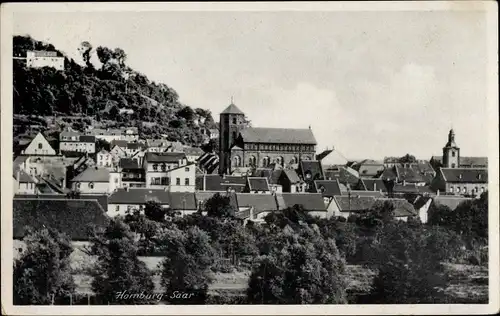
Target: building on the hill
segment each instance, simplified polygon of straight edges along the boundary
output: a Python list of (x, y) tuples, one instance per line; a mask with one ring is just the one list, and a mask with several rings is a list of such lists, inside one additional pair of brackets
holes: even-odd
[(440, 168), (432, 183), (431, 187), (436, 191), (447, 192), (448, 194), (461, 195), (478, 196), (482, 193), (488, 191), (488, 170), (481, 168), (476, 169), (474, 168)]
[(37, 182), (34, 178), (21, 169), (19, 169), (14, 173), (13, 178), (14, 176), (14, 181), (13, 194), (34, 194), (38, 191), (37, 190), (36, 186)]
[(194, 163), (189, 163), (187, 160), (186, 154), (182, 152), (175, 152), (153, 153), (149, 152), (144, 156), (143, 168), (145, 169), (146, 185), (148, 187), (168, 187), (173, 191), (186, 191), (191, 192), (195, 190), (196, 167)]
[(121, 140), (129, 142), (134, 142), (139, 140), (139, 135), (137, 127), (124, 127), (120, 128), (109, 128), (105, 129), (99, 128), (89, 128), (85, 131), (85, 135), (93, 136), (97, 139), (100, 139), (110, 143), (114, 140)]
[(36, 68), (51, 67), (57, 70), (64, 70), (64, 57), (57, 55), (57, 52), (53, 51), (26, 51), (26, 66), (32, 68)]
[(247, 188), (249, 193), (270, 193), (270, 189), (268, 181), (269, 180), (265, 177), (248, 177)]
[(145, 172), (142, 166), (137, 159), (127, 158), (121, 158), (119, 162), (119, 167), (121, 171), (122, 176), (121, 178), (123, 188), (130, 187), (145, 187), (146, 183)]
[(455, 132), (451, 129), (448, 135), (448, 140), (446, 144), (443, 148), (443, 156), (431, 156), (430, 164), (436, 169), (440, 167), (449, 168), (488, 168), (488, 161), (487, 157), (470, 157), (460, 156), (460, 148), (456, 145), (455, 140)]
[(82, 154), (95, 154), (95, 144), (96, 140), (94, 136), (84, 135), (70, 129), (66, 129), (60, 133), (59, 138), (59, 150), (61, 154), (81, 153)]
[(251, 167), (265, 167), (275, 164), (285, 166), (296, 164), (301, 160), (312, 160), (315, 158), (316, 146), (316, 141), (311, 129), (260, 128), (248, 126), (244, 113), (233, 104), (230, 104), (220, 115), (219, 158), (220, 156), (219, 171), (220, 174), (231, 174), (232, 168), (253, 166)]
[(348, 162), (348, 161), (343, 154), (336, 149), (335, 148), (329, 149), (328, 148), (321, 153), (317, 155), (316, 156), (316, 160), (321, 161), (322, 166), (345, 166)]
[(104, 194), (112, 192), (113, 190), (111, 183), (115, 181), (111, 179), (110, 171), (108, 169), (95, 167), (89, 167), (72, 179), (70, 181), (70, 186), (72, 190), (80, 192), (84, 194)]
[(297, 206), (301, 206), (309, 215), (313, 216), (317, 216), (321, 218), (325, 218), (329, 217), (323, 198), (321, 193), (282, 193), (280, 194), (276, 194), (276, 199), (278, 204), (279, 210), (283, 210), (289, 208)]
[(365, 159), (352, 165), (352, 168), (358, 172), (360, 178), (376, 178), (380, 177), (383, 172), (385, 168), (384, 164), (383, 162), (369, 159)]
[(31, 156), (54, 156), (56, 155), (56, 151), (51, 145), (44, 135), (43, 134), (39, 132), (31, 141), (27, 147), (22, 151), (22, 155)]
[(195, 147), (185, 147), (184, 146), (183, 151), (186, 155), (187, 160), (190, 162), (196, 162), (204, 153), (204, 152), (201, 148)]

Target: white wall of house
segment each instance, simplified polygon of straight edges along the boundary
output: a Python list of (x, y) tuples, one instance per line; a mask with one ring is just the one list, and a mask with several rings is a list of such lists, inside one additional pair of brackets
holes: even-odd
[(196, 168), (194, 164), (178, 168), (170, 171), (169, 175), (170, 179), (170, 191), (175, 192), (195, 192), (195, 180), (196, 174), (195, 170)]
[(78, 142), (80, 141), (74, 142), (67, 142), (63, 141), (59, 143), (59, 147), (60, 151), (61, 151), (82, 152), (91, 154), (95, 153), (95, 143), (93, 142)]
[[(144, 213), (144, 209), (145, 203), (143, 204), (131, 204), (113, 203), (109, 203), (108, 206), (107, 212), (108, 216), (112, 217), (121, 216), (125, 216), (129, 211), (138, 210), (143, 214)], [(167, 208), (170, 206), (167, 204), (162, 205), (163, 208)]]
[(17, 182), (16, 179), (15, 181), (17, 185), (17, 189), (15, 190), (17, 194), (35, 194), (37, 190), (36, 189), (36, 184), (34, 183)]
[(426, 203), (426, 204), (421, 207), (421, 208), (417, 210), (418, 214), (419, 217), (422, 223), (427, 223), (428, 219), (428, 211), (432, 202), (432, 199), (429, 199)]
[(110, 172), (110, 178), (108, 186), (109, 191), (108, 192), (110, 193), (115, 191), (116, 189), (121, 188), (123, 187), (122, 176), (122, 175), (121, 171), (117, 170), (118, 171), (114, 171)]
[(46, 52), (46, 56), (42, 56), (38, 53), (37, 55), (34, 51), (29, 51), (25, 53), (27, 54), (26, 61), (26, 66), (29, 67), (34, 68), (51, 67), (57, 70), (64, 70), (64, 57), (58, 56), (52, 53), (54, 52)]
[(488, 183), (451, 183), (447, 182), (446, 185), (446, 192), (452, 193), (456, 195), (472, 194), (479, 195), (484, 192), (488, 190)]
[(114, 166), (117, 159), (110, 153), (108, 152), (99, 152), (97, 155), (97, 163), (96, 161), (97, 166), (102, 167), (112, 167)]
[(110, 186), (109, 182), (72, 182), (71, 184), (71, 188), (76, 191), (78, 191), (84, 194), (106, 194), (111, 192), (110, 190)]
[(26, 155), (56, 155), (56, 152), (45, 138), (41, 133), (38, 133), (35, 137), (26, 148), (23, 152)]

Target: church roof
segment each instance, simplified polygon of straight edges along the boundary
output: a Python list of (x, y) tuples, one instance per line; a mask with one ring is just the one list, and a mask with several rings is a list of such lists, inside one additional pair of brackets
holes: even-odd
[(245, 142), (264, 143), (271, 143), (294, 144), (310, 144), (315, 145), (316, 141), (311, 129), (300, 129), (278, 128), (262, 128), (250, 127), (242, 130), (240, 133), (242, 137)]
[(239, 114), (244, 115), (244, 114), (237, 106), (232, 103), (220, 114)]

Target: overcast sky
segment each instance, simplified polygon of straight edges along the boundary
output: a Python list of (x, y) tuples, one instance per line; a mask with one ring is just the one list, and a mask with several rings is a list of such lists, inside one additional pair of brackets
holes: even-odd
[(401, 156), (408, 153), (427, 159), (434, 154), (441, 154), (449, 129), (453, 125), (462, 156), (484, 156), (488, 155), (486, 88), (487, 40), (485, 14), (480, 12), (336, 12), (170, 12), (120, 13), (14, 13), (14, 32), (21, 35), (28, 34), (38, 40), (50, 42), (71, 57), (81, 62), (77, 49), (84, 39), (94, 46), (120, 47), (128, 54), (127, 63), (153, 80), (165, 83), (178, 91), (181, 102), (191, 106), (209, 109), (217, 121), (219, 113), (229, 104), (232, 95), (236, 105), (247, 114), (254, 126), (304, 128), (311, 126), (318, 142), (318, 151), (333, 146), (350, 159)]

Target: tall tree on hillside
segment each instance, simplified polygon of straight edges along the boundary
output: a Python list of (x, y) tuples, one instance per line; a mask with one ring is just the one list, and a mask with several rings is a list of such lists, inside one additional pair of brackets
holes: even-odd
[(55, 299), (66, 297), (74, 293), (76, 287), (72, 276), (70, 272), (70, 266), (69, 257), (73, 250), (71, 243), (68, 237), (51, 229), (43, 229), (38, 231), (29, 231), (24, 239), (26, 244), (26, 248), (19, 259), (15, 261), (13, 273), (13, 303), (16, 305), (47, 305), (52, 303), (52, 294)]
[(127, 57), (127, 56), (124, 50), (120, 48), (115, 48), (113, 52), (113, 57), (117, 62), (118, 64), (122, 69), (125, 65), (125, 61)]
[(103, 65), (103, 67), (108, 64), (108, 63), (113, 57), (113, 51), (107, 47), (99, 46), (96, 50), (97, 55), (100, 61)]
[(137, 254), (138, 248), (133, 238), (133, 235), (126, 224), (125, 225), (119, 218), (111, 221), (105, 232), (97, 235), (93, 239), (92, 254), (97, 256), (97, 261), (95, 267), (94, 278), (92, 282), (92, 290), (104, 304), (108, 303), (113, 304), (145, 304), (149, 303), (147, 299), (136, 297), (127, 297), (118, 295), (124, 291), (131, 293), (152, 293), (154, 286), (151, 273), (147, 268), (144, 262), (139, 260)]
[(206, 201), (204, 206), (204, 210), (206, 211), (208, 216), (213, 217), (225, 218), (229, 218), (234, 216), (236, 210), (234, 208), (231, 204), (231, 200), (229, 196), (225, 196), (217, 193)]
[(91, 67), (91, 61), (90, 63), (91, 54), (93, 47), (88, 41), (85, 41), (81, 43), (79, 48), (78, 49), (78, 50), (82, 56), (83, 61), (84, 61), (87, 66), (87, 67)]

